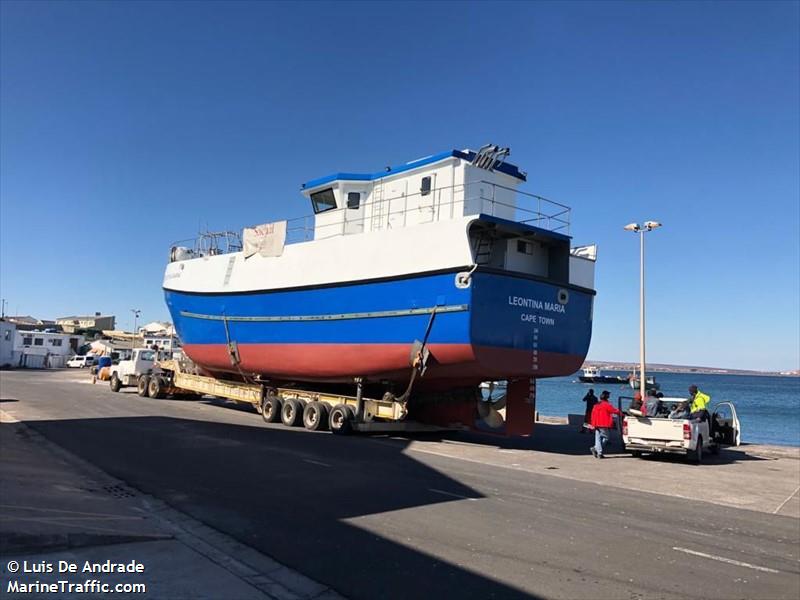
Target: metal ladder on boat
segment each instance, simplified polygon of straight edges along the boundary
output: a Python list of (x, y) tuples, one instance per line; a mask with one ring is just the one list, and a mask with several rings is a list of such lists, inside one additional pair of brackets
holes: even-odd
[(487, 235), (482, 235), (477, 240), (475, 247), (475, 264), (480, 265), (487, 265), (490, 261), (494, 243), (494, 239)]
[(373, 187), (372, 198), (371, 224), (370, 229), (372, 231), (382, 229), (383, 221), (383, 182), (379, 179)]

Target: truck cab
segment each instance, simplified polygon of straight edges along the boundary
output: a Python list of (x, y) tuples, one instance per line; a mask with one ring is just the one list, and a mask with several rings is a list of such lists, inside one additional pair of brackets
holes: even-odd
[(110, 377), (110, 386), (113, 391), (117, 392), (123, 387), (136, 386), (140, 375), (147, 373), (153, 370), (155, 362), (158, 358), (155, 350), (144, 348), (137, 348), (132, 351), (130, 359), (121, 361), (117, 364), (111, 366), (109, 375)]
[[(670, 419), (667, 415), (685, 398), (662, 398), (660, 411), (657, 416), (641, 416), (627, 411), (622, 421), (622, 437), (626, 450), (638, 457), (645, 453), (666, 453), (683, 454), (696, 463), (702, 462), (703, 456), (706, 451), (717, 454), (722, 446), (738, 446), (741, 442), (741, 427), (734, 404), (726, 401), (717, 403), (709, 411), (710, 420), (686, 419)], [(621, 403), (626, 398), (619, 398)]]

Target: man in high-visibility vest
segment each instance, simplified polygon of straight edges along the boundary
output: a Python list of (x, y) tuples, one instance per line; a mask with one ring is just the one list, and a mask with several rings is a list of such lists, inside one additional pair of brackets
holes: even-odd
[(689, 399), (690, 403), (690, 408), (691, 418), (707, 418), (707, 407), (711, 399), (710, 396), (698, 390), (697, 385), (691, 385), (688, 390), (690, 395)]

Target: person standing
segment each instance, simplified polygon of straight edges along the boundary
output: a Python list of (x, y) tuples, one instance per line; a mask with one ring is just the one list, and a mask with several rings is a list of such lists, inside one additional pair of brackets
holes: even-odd
[(621, 411), (609, 403), (610, 392), (604, 390), (601, 394), (599, 401), (593, 408), (591, 416), (591, 424), (594, 428), (595, 432), (595, 445), (589, 448), (593, 456), (597, 458), (604, 458), (604, 449), (610, 437), (610, 430), (614, 427), (613, 415), (622, 415)]
[(590, 388), (587, 393), (582, 400), (586, 403), (585, 409), (584, 422), (579, 429), (579, 433), (584, 433), (586, 426), (590, 425), (591, 421), (591, 416), (593, 407), (597, 404), (598, 400), (594, 393), (594, 390)]
[(690, 396), (689, 395), (690, 409), (690, 418), (703, 420), (708, 419), (707, 407), (712, 397), (700, 391), (696, 385), (691, 385), (688, 389)]

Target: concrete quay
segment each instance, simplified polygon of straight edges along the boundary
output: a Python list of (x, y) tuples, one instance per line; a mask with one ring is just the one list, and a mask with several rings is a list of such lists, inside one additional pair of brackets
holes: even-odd
[(0, 540), (13, 542), (3, 549), (2, 564), (24, 557), (86, 556), (147, 562), (148, 572), (134, 580), (148, 583), (148, 597), (311, 597), (394, 598), (423, 597), (494, 598), (794, 598), (800, 596), (800, 460), (796, 449), (748, 446), (727, 450), (697, 467), (677, 457), (632, 458), (613, 445), (608, 459), (594, 460), (588, 453), (590, 438), (562, 422), (539, 422), (533, 438), (515, 441), (467, 435), (341, 437), (266, 424), (251, 410), (213, 401), (152, 400), (138, 397), (131, 389), (115, 395), (103, 384), (92, 385), (85, 371), (19, 372), (0, 373), (0, 406), (9, 422), (0, 423), (1, 501), (5, 506), (0, 521)]

